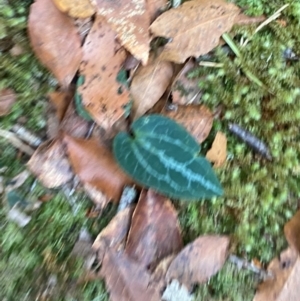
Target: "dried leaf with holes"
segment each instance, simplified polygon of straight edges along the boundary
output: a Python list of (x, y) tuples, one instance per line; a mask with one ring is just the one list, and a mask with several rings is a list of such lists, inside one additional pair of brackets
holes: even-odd
[(97, 14), (104, 17), (113, 29), (116, 31), (118, 38), (123, 46), (133, 55), (138, 59), (141, 60), (143, 65), (147, 64), (150, 49), (149, 45), (150, 41), (148, 28), (150, 24), (150, 17), (147, 9), (146, 0), (117, 0), (113, 1), (101, 0), (95, 0), (97, 7)]
[(12, 107), (16, 100), (16, 96), (15, 92), (11, 89), (3, 89), (1, 90), (0, 91), (0, 116), (4, 116), (10, 113), (10, 111)]
[(213, 115), (209, 108), (203, 105), (190, 105), (188, 106), (175, 106), (173, 110), (164, 110), (163, 113), (166, 116), (173, 119), (185, 127), (187, 131), (189, 131), (192, 136), (201, 144), (205, 140), (209, 134), (211, 130), (213, 122)]
[(91, 16), (95, 13), (95, 9), (92, 5), (90, 1), (91, 0), (52, 0), (55, 4), (58, 9), (63, 12), (74, 18), (86, 18)]
[(177, 8), (174, 8), (164, 13), (155, 20), (149, 28), (155, 37), (164, 37), (170, 39), (161, 55), (162, 59), (179, 63), (183, 63), (187, 58), (192, 56), (197, 57), (208, 52), (218, 45), (220, 36), (231, 29), (239, 12), (239, 8), (233, 4), (222, 0), (208, 0), (195, 0), (186, 2)]
[(126, 51), (119, 45), (115, 39), (115, 33), (101, 16), (97, 16), (92, 28), (88, 35), (83, 48), (83, 60), (80, 67), (80, 73), (84, 78), (84, 84), (78, 87), (78, 92), (82, 98), (82, 102), (86, 110), (99, 125), (108, 131), (125, 113), (125, 106), (130, 102), (129, 93), (124, 85), (117, 82), (117, 76), (126, 57)]
[(226, 135), (221, 132), (217, 132), (216, 136), (212, 145), (211, 149), (207, 152), (206, 157), (210, 162), (214, 162), (214, 167), (221, 167), (226, 162), (227, 152), (227, 140)]
[(189, 72), (196, 67), (196, 62), (190, 58), (186, 63), (182, 69), (178, 74), (175, 80), (172, 85), (172, 103), (180, 105), (197, 104), (199, 101), (201, 96), (201, 92), (198, 85), (200, 79), (196, 78), (192, 79), (188, 77)]
[(132, 182), (123, 172), (116, 163), (110, 151), (105, 147), (99, 144), (94, 140), (86, 140), (75, 138), (64, 134), (63, 142), (66, 144), (68, 156), (74, 171), (83, 183), (87, 183), (104, 192), (109, 199), (113, 199), (114, 201), (118, 201), (125, 185), (130, 185)]
[(175, 258), (170, 265), (166, 276), (169, 282), (172, 279), (177, 279), (180, 283), (185, 285), (189, 290), (195, 283), (204, 283), (221, 269), (225, 262), (227, 255), (227, 251), (229, 244), (229, 239), (227, 236), (205, 235), (198, 238), (193, 242), (187, 245)]
[(56, 188), (66, 183), (72, 179), (73, 175), (68, 159), (67, 159), (63, 148), (60, 139), (47, 141), (39, 146), (29, 161), (27, 165), (29, 169), (38, 179), (45, 187), (50, 188)]
[(157, 59), (153, 53), (150, 58), (148, 66), (140, 66), (134, 75), (130, 89), (131, 95), (133, 99), (133, 116), (135, 120), (140, 117), (146, 112), (153, 107), (160, 98), (163, 95), (170, 83), (173, 75), (173, 68), (171, 62), (162, 61)]
[(31, 5), (28, 23), (28, 28), (31, 45), (36, 55), (45, 66), (52, 72), (63, 87), (68, 87), (78, 69), (82, 57), (81, 42), (75, 26), (72, 20), (66, 15), (59, 11), (51, 0), (38, 0)]
[(170, 200), (162, 196), (150, 189), (151, 190), (143, 190), (135, 210), (133, 214), (131, 227), (129, 233), (126, 248), (126, 252), (129, 257), (139, 263), (143, 266), (149, 268), (154, 268), (159, 261), (165, 257), (174, 253), (177, 253), (182, 247), (182, 243), (180, 227), (177, 218), (177, 213)]
[(299, 301), (300, 273), (300, 260), (299, 253), (290, 248), (281, 253), (280, 258), (276, 258), (272, 260), (268, 267), (268, 271), (273, 276), (269, 278), (265, 281), (259, 286), (253, 301)]
[(156, 288), (149, 285), (150, 275), (142, 266), (128, 258), (127, 256), (112, 250), (106, 253), (102, 265), (102, 269), (100, 270), (100, 274), (104, 279), (108, 290), (110, 294), (110, 300), (113, 301), (161, 301), (159, 293)]

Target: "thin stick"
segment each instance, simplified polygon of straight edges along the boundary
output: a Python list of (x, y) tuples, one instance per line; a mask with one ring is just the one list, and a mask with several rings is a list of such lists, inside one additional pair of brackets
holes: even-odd
[(201, 66), (216, 68), (222, 68), (223, 66), (223, 64), (222, 63), (218, 63), (206, 61), (200, 61), (199, 64)]

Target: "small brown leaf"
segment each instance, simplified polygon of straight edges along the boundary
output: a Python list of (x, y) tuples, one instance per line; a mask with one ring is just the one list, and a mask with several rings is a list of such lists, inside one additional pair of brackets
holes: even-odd
[(294, 249), (300, 254), (300, 210), (296, 212), (296, 213), (290, 221), (284, 226), (284, 230), (285, 236), (288, 242), (290, 247)]
[(66, 183), (72, 179), (73, 175), (68, 159), (67, 159), (62, 145), (60, 139), (53, 140), (47, 141), (40, 145), (33, 155), (29, 161), (27, 165), (29, 169), (39, 180), (45, 187), (50, 188), (56, 188)]
[(178, 74), (175, 80), (172, 85), (172, 103), (180, 105), (185, 105), (193, 103), (195, 104), (199, 102), (201, 96), (201, 92), (198, 85), (199, 78), (191, 79), (187, 77), (189, 72), (197, 66), (194, 60), (190, 59), (186, 63), (182, 69)]
[(101, 275), (105, 280), (106, 286), (110, 294), (110, 301), (161, 301), (160, 296), (156, 288), (149, 286), (150, 274), (146, 270), (137, 263), (131, 260), (125, 255), (112, 250), (107, 252), (104, 258), (101, 271), (100, 270)]
[(227, 251), (229, 243), (229, 238), (226, 236), (220, 236), (206, 235), (200, 237), (193, 242), (187, 245), (175, 258), (171, 263), (166, 276), (168, 280), (177, 279), (180, 283), (185, 285), (189, 290), (193, 284), (206, 282), (209, 278), (218, 272), (224, 264), (227, 256)]
[(68, 156), (74, 171), (83, 183), (87, 183), (104, 192), (109, 199), (113, 199), (114, 201), (118, 201), (122, 192), (124, 186), (131, 184), (132, 181), (127, 177), (119, 167), (110, 151), (106, 148), (98, 143), (94, 140), (85, 140), (76, 138), (66, 135), (65, 134), (63, 140), (67, 147)]
[(221, 132), (217, 132), (216, 136), (212, 145), (211, 149), (207, 152), (206, 157), (210, 162), (214, 162), (214, 167), (221, 167), (226, 162), (227, 152), (227, 140), (226, 135)]
[(177, 218), (177, 214), (170, 200), (156, 193), (151, 189), (147, 191), (143, 190), (133, 215), (132, 222), (128, 237), (126, 248), (126, 252), (129, 257), (140, 263), (147, 268), (151, 265), (152, 269), (161, 259), (167, 256), (178, 252), (182, 247), (182, 241), (180, 231), (180, 227)]
[(48, 94), (48, 96), (50, 101), (53, 105), (55, 109), (57, 117), (59, 122), (62, 121), (63, 118), (71, 101), (73, 96), (73, 92), (69, 91), (55, 91)]
[(68, 16), (59, 11), (51, 0), (38, 0), (31, 5), (28, 23), (29, 36), (32, 47), (36, 55), (40, 60), (56, 77), (62, 86), (68, 87), (78, 69), (82, 55), (80, 38), (73, 22)]
[(3, 89), (1, 90), (0, 91), (0, 116), (4, 116), (10, 113), (10, 111), (12, 107), (16, 100), (16, 96), (15, 92), (11, 89)]
[(300, 273), (300, 261), (299, 254), (293, 249), (290, 248), (281, 253), (280, 260), (276, 258), (272, 260), (267, 270), (272, 274), (272, 278), (268, 279), (260, 285), (256, 294), (253, 301), (299, 301)]
[(173, 119), (186, 128), (195, 139), (200, 143), (201, 143), (206, 139), (210, 132), (212, 127), (213, 121), (213, 115), (211, 111), (207, 107), (203, 105), (190, 105), (188, 106), (176, 106), (174, 110), (164, 110), (163, 114), (168, 117)]
[(149, 45), (150, 41), (148, 29), (150, 24), (150, 17), (146, 8), (146, 4), (145, 0), (117, 0), (113, 1), (101, 0), (95, 0), (97, 7), (97, 14), (104, 17), (113, 29), (116, 31), (118, 38), (123, 46), (132, 54), (145, 65), (147, 64), (150, 49)]
[(93, 245), (93, 249), (97, 251), (98, 259), (100, 261), (102, 261), (104, 256), (107, 251), (113, 250), (117, 251), (121, 249), (122, 250), (124, 249), (125, 243), (130, 226), (132, 213), (134, 208), (130, 206), (117, 213), (107, 226), (103, 229), (97, 237)]
[(84, 186), (84, 190), (88, 196), (94, 203), (97, 207), (98, 210), (103, 210), (109, 202), (110, 200), (104, 193), (88, 183), (84, 183), (83, 188)]
[(187, 58), (192, 56), (197, 57), (208, 52), (218, 45), (220, 36), (231, 29), (239, 12), (239, 8), (232, 3), (228, 3), (223, 0), (214, 0), (213, 5), (211, 0), (195, 0), (186, 2), (177, 8), (171, 9), (161, 15), (151, 24), (150, 29), (155, 37), (164, 37), (171, 40), (167, 43), (161, 55), (161, 59), (172, 61), (178, 63), (183, 63)]
[(137, 119), (150, 109), (151, 109), (164, 93), (166, 89), (170, 83), (173, 75), (173, 68), (171, 63), (164, 61), (158, 60), (153, 54), (150, 58), (149, 64), (146, 66), (140, 66), (136, 72), (133, 78), (130, 90), (133, 101), (133, 113), (134, 119)]
[(100, 126), (107, 130), (111, 128), (124, 114), (124, 108), (129, 102), (129, 93), (123, 85), (117, 82), (117, 76), (126, 57), (126, 51), (115, 41), (115, 32), (109, 26), (102, 17), (98, 16), (95, 21), (91, 30), (88, 35), (83, 48), (84, 53), (82, 62), (80, 68), (80, 72), (85, 78), (84, 84), (78, 88), (78, 93), (81, 94), (83, 104), (88, 112)]
[(55, 4), (58, 9), (63, 12), (74, 18), (86, 18), (92, 16), (95, 12), (95, 8), (91, 5), (90, 0), (52, 0)]

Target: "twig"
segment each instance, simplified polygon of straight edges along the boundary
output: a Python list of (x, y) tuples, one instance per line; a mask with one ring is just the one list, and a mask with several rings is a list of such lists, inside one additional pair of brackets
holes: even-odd
[(2, 137), (6, 139), (15, 147), (30, 156), (32, 156), (34, 152), (34, 149), (33, 149), (29, 146), (25, 144), (13, 133), (6, 130), (4, 130), (0, 129), (0, 137)]
[(135, 200), (137, 195), (137, 190), (133, 187), (128, 186), (124, 187), (120, 200), (117, 211), (119, 212), (131, 205)]
[(229, 261), (230, 262), (237, 266), (240, 269), (244, 268), (253, 272), (259, 275), (259, 277), (263, 279), (270, 278), (272, 277), (272, 274), (270, 272), (260, 268), (256, 266), (252, 263), (242, 258), (240, 258), (235, 255), (230, 255), (228, 259)]
[(23, 126), (19, 125), (20, 124), (15, 124), (11, 129), (19, 138), (30, 145), (34, 147), (38, 147), (42, 142), (42, 139), (33, 133), (31, 132)]
[(201, 66), (209, 67), (218, 68), (222, 68), (223, 66), (223, 64), (222, 63), (218, 63), (206, 61), (200, 61), (199, 64)]

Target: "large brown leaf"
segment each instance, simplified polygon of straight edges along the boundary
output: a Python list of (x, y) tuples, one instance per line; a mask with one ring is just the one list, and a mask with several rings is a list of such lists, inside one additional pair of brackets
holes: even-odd
[(145, 65), (147, 63), (150, 49), (149, 45), (150, 41), (148, 29), (150, 23), (150, 19), (145, 0), (117, 0), (113, 1), (101, 0), (95, 0), (97, 7), (97, 13), (106, 18), (107, 21), (116, 32), (121, 43), (125, 48)]
[(129, 93), (123, 85), (117, 82), (117, 76), (126, 57), (126, 51), (115, 41), (115, 33), (101, 16), (98, 16), (95, 21), (91, 30), (88, 35), (83, 48), (83, 60), (80, 67), (80, 72), (85, 78), (84, 84), (78, 88), (78, 93), (81, 94), (83, 104), (88, 112), (99, 125), (105, 129), (110, 129), (125, 113), (124, 107), (129, 101)]
[(153, 54), (150, 58), (149, 64), (146, 66), (140, 66), (133, 78), (130, 90), (133, 101), (133, 117), (138, 118), (154, 106), (159, 99), (163, 95), (171, 81), (173, 74), (173, 68), (171, 63), (169, 62), (158, 60)]
[(160, 58), (178, 63), (183, 63), (188, 57), (192, 56), (197, 57), (208, 52), (218, 45), (220, 36), (231, 29), (239, 12), (239, 8), (232, 4), (222, 0), (195, 0), (186, 2), (178, 8), (174, 8), (164, 13), (155, 20), (150, 27), (151, 32), (156, 36), (164, 37), (171, 40), (166, 45)]
[(210, 132), (212, 127), (213, 121), (213, 115), (209, 108), (203, 105), (190, 105), (188, 106), (176, 106), (174, 110), (166, 110), (162, 113), (166, 116), (173, 119), (185, 127), (196, 140), (201, 143), (206, 139)]
[(67, 147), (68, 156), (74, 171), (78, 176), (82, 182), (91, 184), (93, 186), (102, 191), (111, 199), (118, 201), (124, 186), (131, 184), (131, 180), (126, 176), (116, 163), (112, 154), (108, 149), (98, 143), (94, 140), (85, 140), (76, 138), (66, 135), (65, 134), (63, 140)]
[(53, 140), (47, 141), (40, 145), (33, 155), (29, 161), (27, 165), (29, 169), (39, 180), (45, 187), (50, 188), (56, 188), (66, 183), (72, 179), (73, 175), (71, 168), (61, 143), (60, 139)]
[(293, 249), (289, 248), (281, 254), (280, 259), (276, 258), (272, 260), (267, 270), (273, 275), (260, 285), (256, 294), (253, 301), (299, 301), (300, 273), (300, 261), (299, 254)]
[(291, 248), (294, 248), (300, 255), (300, 209), (286, 225), (285, 224), (284, 230), (285, 236)]
[(177, 279), (180, 283), (185, 285), (188, 288), (197, 283), (204, 283), (221, 269), (225, 262), (227, 255), (227, 251), (229, 243), (229, 238), (226, 236), (220, 236), (206, 235), (200, 237), (185, 247), (171, 263), (166, 276), (168, 280)]
[(0, 91), (0, 116), (4, 116), (8, 114), (16, 100), (16, 96), (15, 92), (11, 89), (3, 89), (1, 90)]
[(177, 218), (177, 214), (170, 200), (158, 194), (151, 189), (147, 191), (143, 190), (133, 215), (132, 222), (128, 237), (126, 248), (126, 252), (128, 256), (146, 267), (154, 267), (163, 258), (167, 256), (178, 252), (182, 247), (182, 243), (179, 224)]
[(36, 55), (40, 60), (55, 76), (62, 86), (66, 87), (69, 85), (78, 69), (82, 56), (80, 37), (73, 22), (69, 17), (58, 10), (52, 0), (38, 0), (33, 4), (31, 6), (28, 23), (29, 36), (32, 47)]
[(110, 294), (110, 301), (159, 301), (161, 300), (157, 289), (149, 285), (150, 275), (141, 265), (131, 260), (124, 254), (111, 250), (111, 251), (106, 253), (102, 264), (101, 275), (105, 280), (106, 286)]
[(126, 240), (130, 225), (133, 208), (134, 207), (130, 206), (117, 213), (107, 226), (100, 232), (93, 244), (93, 249), (97, 251), (99, 261), (103, 261), (102, 260), (106, 252), (112, 250), (123, 250), (125, 245)]

